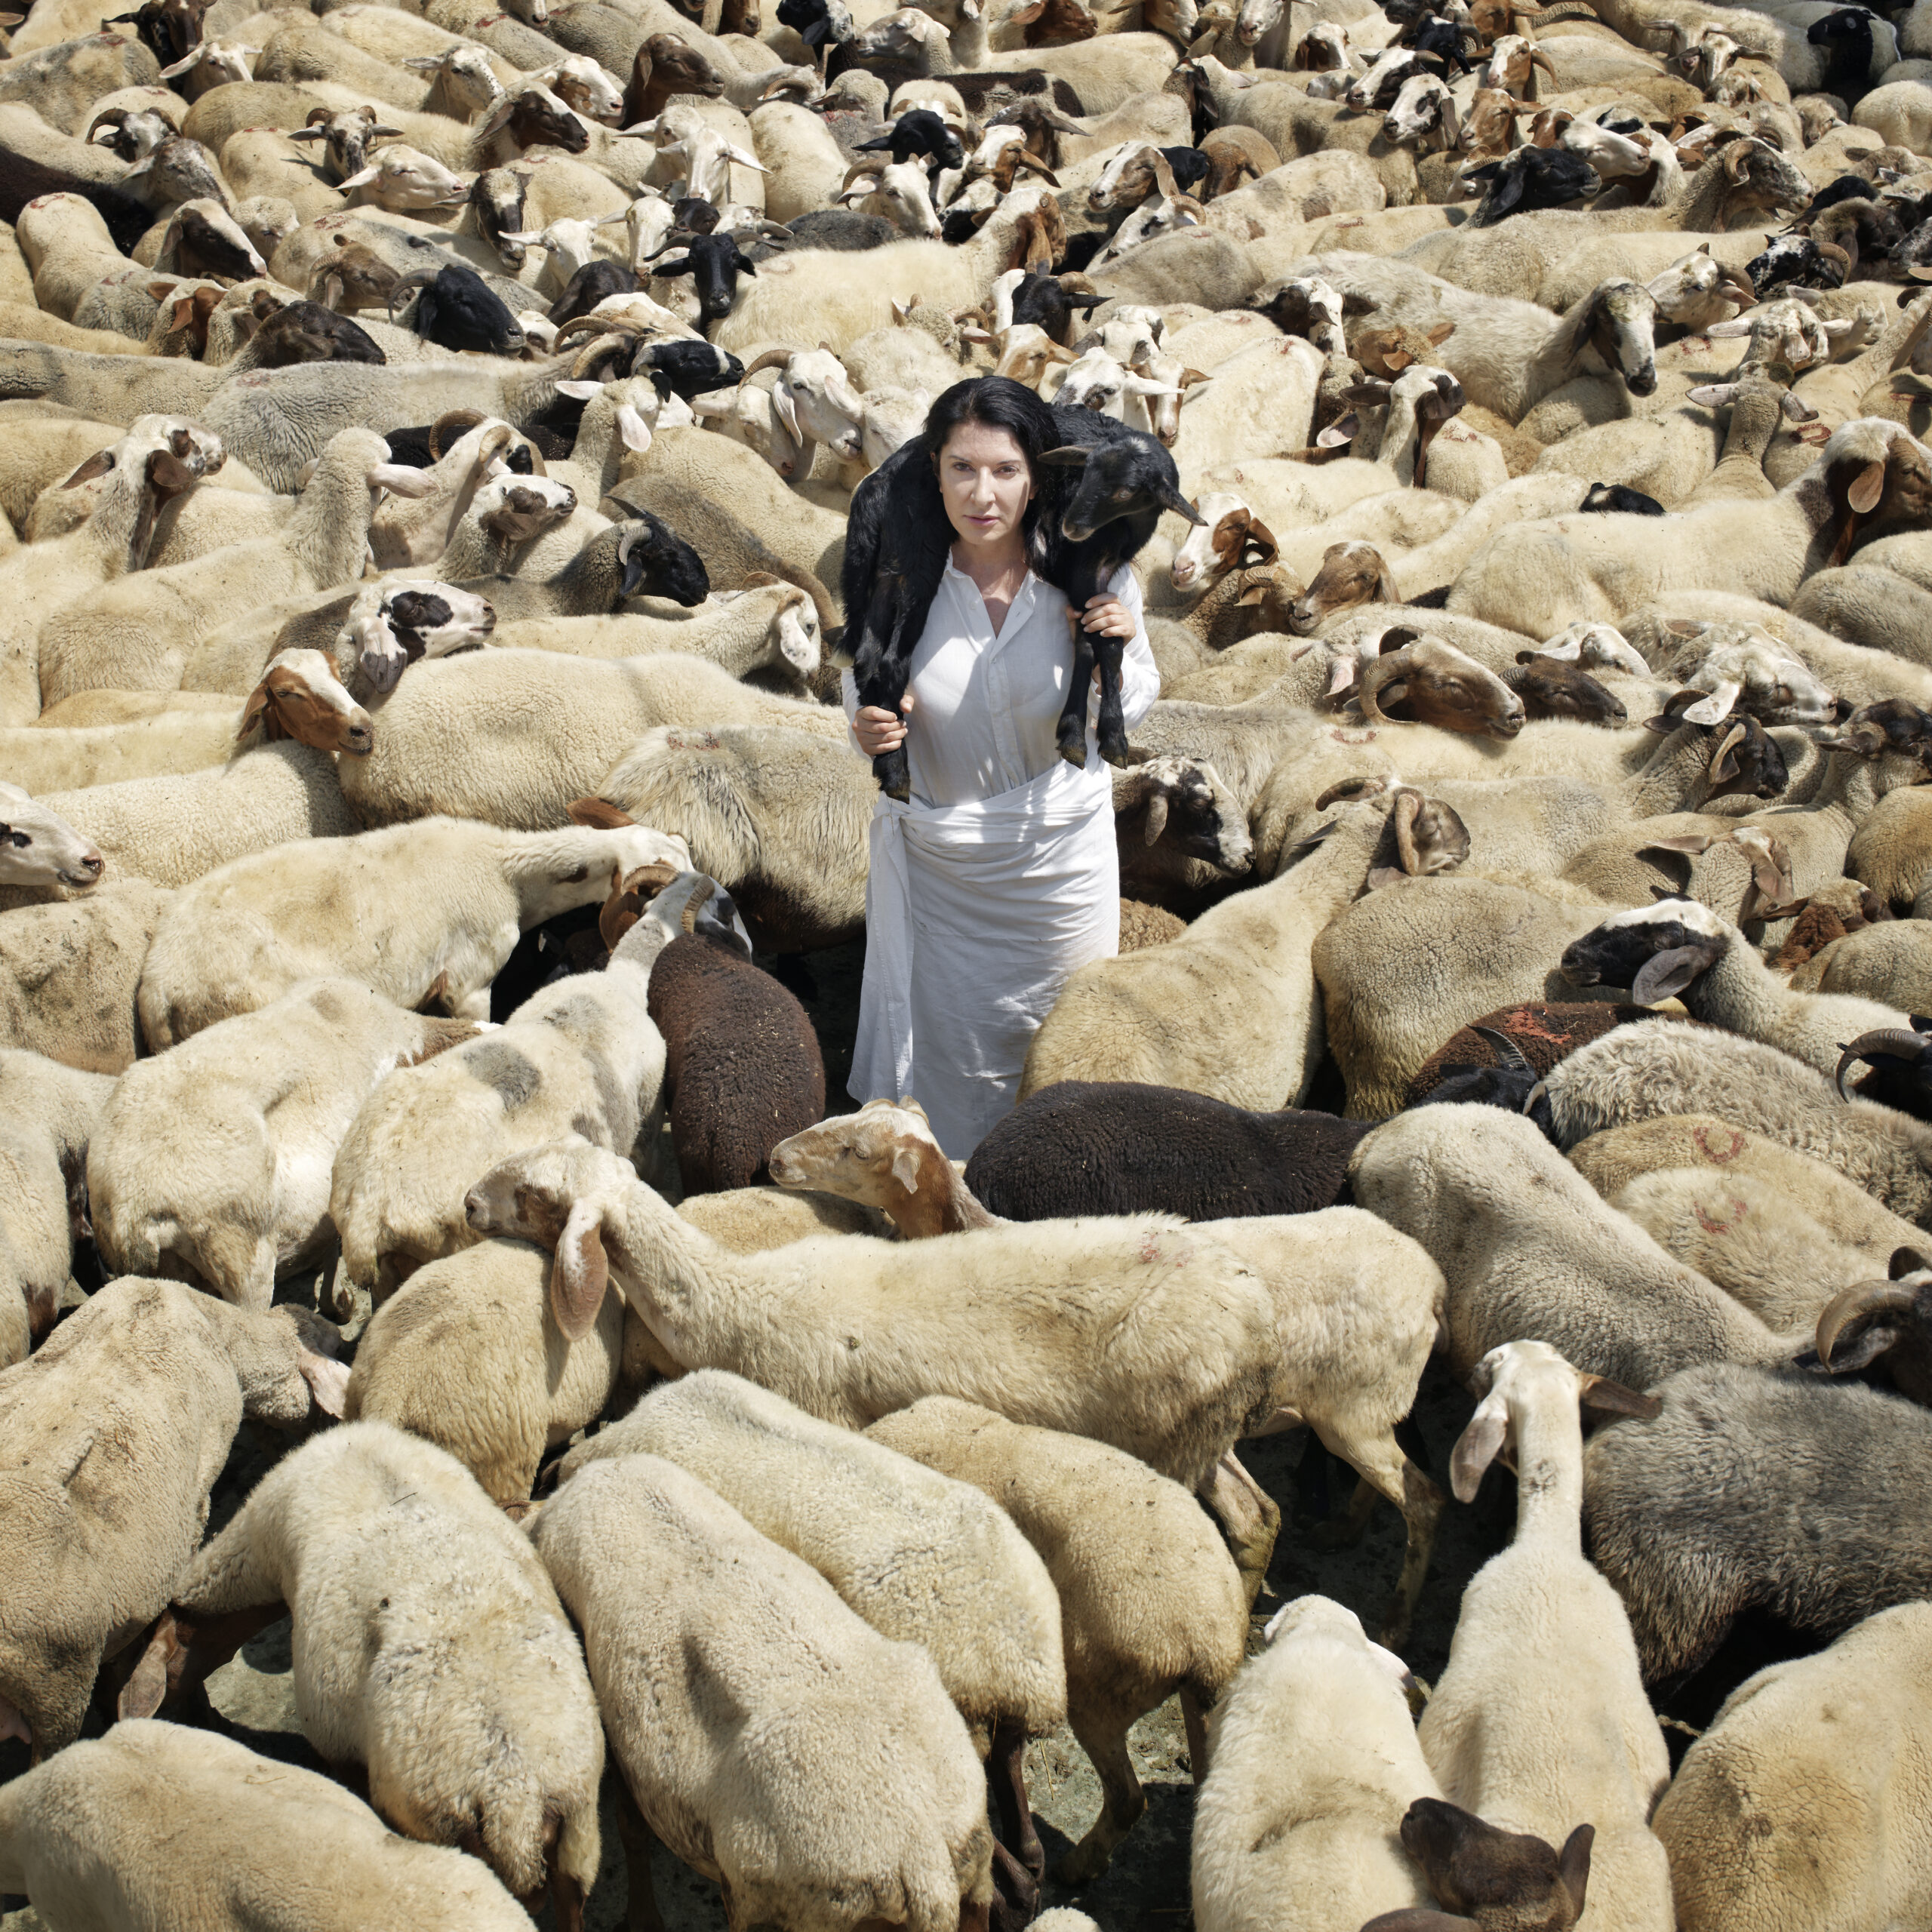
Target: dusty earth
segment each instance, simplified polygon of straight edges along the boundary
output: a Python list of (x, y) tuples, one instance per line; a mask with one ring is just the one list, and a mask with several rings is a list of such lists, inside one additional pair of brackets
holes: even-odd
[[(1354, 1487), (1354, 1474), (1301, 1431), (1248, 1444), (1243, 1460), (1282, 1508), (1284, 1527), (1251, 1631), (1251, 1649), (1260, 1646), (1263, 1625), (1285, 1601), (1315, 1592), (1355, 1609), (1372, 1635), (1378, 1632), (1402, 1558), (1403, 1524), (1393, 1508), (1380, 1505), (1359, 1545), (1337, 1550), (1322, 1547), (1322, 1522), (1344, 1509)], [(1048, 1884), (1042, 1905), (1075, 1904), (1094, 1915), (1105, 1932), (1189, 1932), (1189, 1858), (1194, 1784), (1177, 1702), (1172, 1701), (1136, 1727), (1131, 1748), (1148, 1798), (1146, 1812), (1102, 1878), (1076, 1891)], [(1494, 1467), (1473, 1505), (1447, 1509), (1414, 1628), (1398, 1647), (1419, 1680), (1432, 1684), (1446, 1663), (1461, 1590), (1475, 1569), (1508, 1541), (1514, 1513), (1513, 1478)], [(211, 1681), (211, 1698), (226, 1729), (252, 1749), (320, 1771), (328, 1769), (300, 1734), (291, 1674), (287, 1622), (264, 1632)], [(1100, 1809), (1099, 1786), (1082, 1750), (1064, 1727), (1029, 1747), (1027, 1779), (1051, 1866), (1088, 1829)], [(781, 971), (811, 1012), (823, 1045), (831, 1108), (852, 1107), (842, 1088), (850, 1063), (863, 947), (812, 955), (804, 973), (789, 963)], [(660, 1848), (654, 1873), (667, 1932), (724, 1932), (718, 1892)], [(1414, 1414), (1434, 1475), (1446, 1484), (1449, 1451), (1473, 1407), (1468, 1395), (1432, 1363)], [(288, 1441), (245, 1423), (213, 1497), (209, 1535), (220, 1531)], [(627, 1884), (608, 1788), (603, 1814), (605, 1863), (588, 1911), (589, 1932), (614, 1932), (626, 1925)], [(1676, 1706), (1701, 1723), (1730, 1682), (1789, 1646), (1773, 1643), (1715, 1667), (1701, 1697), (1694, 1684)], [(19, 1899), (1, 1901), (0, 1932), (45, 1932), (44, 1921)], [(326, 1270), (281, 1283), (276, 1298), (317, 1306)], [(25, 1746), (0, 1744), (0, 1782), (27, 1768)], [(666, 1146), (654, 1162), (660, 1184), (675, 1185)], [(349, 1331), (356, 1336), (368, 1312), (365, 1297)], [(1675, 1758), (1688, 1740), (1684, 1733), (1668, 1731)]]

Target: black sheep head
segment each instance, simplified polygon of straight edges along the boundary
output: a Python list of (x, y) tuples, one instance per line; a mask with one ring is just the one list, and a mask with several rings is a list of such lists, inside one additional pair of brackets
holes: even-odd
[(1195, 527), (1205, 521), (1179, 491), (1177, 470), (1168, 452), (1151, 436), (1138, 434), (1094, 446), (1069, 445), (1043, 453), (1042, 461), (1049, 466), (1079, 469), (1080, 473), (1060, 519), (1060, 533), (1069, 542), (1083, 542), (1108, 523), (1153, 511), (1172, 510)]

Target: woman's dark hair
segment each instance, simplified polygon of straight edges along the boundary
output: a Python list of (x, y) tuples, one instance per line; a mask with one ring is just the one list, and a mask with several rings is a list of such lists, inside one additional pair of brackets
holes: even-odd
[(1008, 432), (1019, 445), (1035, 491), (1023, 515), (1022, 528), (1030, 568), (1044, 575), (1047, 546), (1038, 518), (1046, 474), (1043, 459), (1046, 451), (1057, 446), (1059, 438), (1051, 409), (1033, 390), (1008, 377), (987, 376), (962, 380), (945, 391), (930, 408), (921, 439), (937, 478), (940, 454), (955, 428), (976, 423)]

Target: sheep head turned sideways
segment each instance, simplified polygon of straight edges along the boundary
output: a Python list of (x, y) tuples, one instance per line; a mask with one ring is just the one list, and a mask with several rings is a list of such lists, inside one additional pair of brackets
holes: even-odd
[(1113, 783), (1115, 816), (1146, 806), (1142, 842), (1150, 848), (1165, 838), (1180, 851), (1215, 865), (1231, 875), (1245, 873), (1252, 864), (1252, 843), (1244, 810), (1210, 764), (1175, 753), (1147, 758), (1120, 773)]
[(1520, 734), (1526, 716), (1523, 702), (1502, 678), (1439, 638), (1398, 627), (1383, 634), (1381, 654), (1363, 673), (1358, 695), (1364, 715), (1377, 723), (1389, 723), (1380, 703), (1385, 691), (1390, 702), (1404, 701), (1417, 721), (1444, 729), (1509, 740)]
[(1681, 993), (1725, 955), (1740, 934), (1700, 903), (1687, 899), (1672, 898), (1614, 916), (1570, 944), (1562, 955), (1559, 971), (1572, 986), (1628, 986), (1633, 1004), (1648, 1006)]
[(1358, 539), (1330, 545), (1315, 575), (1301, 597), (1291, 606), (1288, 614), (1289, 629), (1297, 635), (1311, 636), (1327, 618), (1369, 602), (1399, 603), (1401, 600), (1388, 566), (1374, 546)]
[[(945, 1163), (922, 1108), (910, 1097), (903, 1100), (873, 1100), (854, 1115), (835, 1116), (777, 1143), (768, 1158), (771, 1179), (780, 1188), (823, 1190), (897, 1216), (919, 1195), (932, 1158)], [(942, 1200), (950, 1192), (949, 1177), (934, 1189)]]
[(1868, 759), (1887, 754), (1923, 758), (1932, 746), (1932, 716), (1906, 700), (1894, 698), (1862, 706), (1850, 715), (1835, 733), (1817, 740), (1821, 747)]
[(1453, 808), (1442, 801), (1429, 798), (1411, 786), (1397, 786), (1392, 794), (1389, 817), (1398, 860), (1396, 866), (1374, 868), (1366, 880), (1371, 890), (1379, 889), (1401, 878), (1429, 877), (1454, 869), (1468, 858), (1472, 842), (1466, 825)]
[(289, 739), (316, 749), (366, 758), (373, 746), (370, 717), (340, 681), (328, 657), (318, 650), (297, 649), (279, 652), (269, 663), (262, 678), (245, 703), (237, 739), (245, 740), (259, 724), (267, 743)]
[(1361, 1932), (1569, 1932), (1584, 1909), (1594, 1826), (1580, 1823), (1559, 1851), (1534, 1835), (1508, 1832), (1444, 1800), (1420, 1798), (1411, 1804), (1400, 1826), (1402, 1846), (1419, 1866), (1441, 1909), (1408, 1908), (1378, 1916), (1361, 1928)]
[(1877, 1366), (1882, 1367), (1900, 1393), (1922, 1406), (1932, 1405), (1932, 1262), (1912, 1247), (1900, 1247), (1890, 1256), (1887, 1280), (1854, 1284), (1841, 1291), (1820, 1314), (1816, 1331), (1816, 1352), (1819, 1368), (1833, 1375), (1851, 1374)]

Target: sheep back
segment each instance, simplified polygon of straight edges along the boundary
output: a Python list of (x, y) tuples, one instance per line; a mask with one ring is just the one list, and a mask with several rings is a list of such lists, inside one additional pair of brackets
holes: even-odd
[(824, 1117), (825, 1070), (816, 1035), (798, 1000), (758, 966), (716, 943), (695, 934), (681, 934), (664, 949), (651, 971), (648, 1010), (665, 1040), (671, 1136), (687, 1195), (749, 1186), (768, 1178), (767, 1164), (772, 1146)]
[(1369, 1124), (1291, 1109), (1272, 1113), (1251, 1112), (1191, 1091), (1137, 1083), (1066, 1081), (1041, 1090), (995, 1124), (972, 1155), (964, 1175), (967, 1187), (993, 1214), (1019, 1222), (1161, 1210), (1194, 1220), (1303, 1213), (1349, 1201), (1348, 1161)]
[(426, 1265), (376, 1312), (360, 1342), (346, 1395), (343, 1420), (384, 1420), (444, 1449), (468, 1469), (494, 1502), (506, 1507), (527, 1503), (544, 1447), (564, 1441), (601, 1414), (617, 1383), (622, 1353), (625, 1307), (620, 1297), (608, 1297), (590, 1334), (573, 1343), (562, 1336), (549, 1310), (549, 1255), (528, 1243), (495, 1238)]
[(140, 1048), (135, 997), (149, 946), (172, 894), (142, 878), (119, 878), (67, 902), (17, 907), (0, 919), (0, 1044), (35, 1050), (74, 1067), (105, 1073), (119, 1073), (132, 1063)]
[(1500, 1065), (1495, 1048), (1474, 1030), (1482, 1026), (1506, 1034), (1540, 1076), (1582, 1045), (1628, 1022), (1656, 1017), (1647, 1008), (1607, 1002), (1564, 1003), (1534, 1001), (1498, 1008), (1467, 1023), (1448, 1037), (1409, 1079), (1404, 1100), (1405, 1107), (1425, 1104), (1451, 1066)]
[(1584, 1517), (1595, 1561), (1625, 1600), (1647, 1681), (1694, 1669), (1713, 1652), (1735, 1617), (1754, 1606), (1771, 1611), (1799, 1629), (1829, 1638), (1890, 1604), (1932, 1596), (1932, 1513), (1927, 1500), (1932, 1469), (1932, 1415), (1899, 1397), (1798, 1371), (1713, 1362), (1671, 1376), (1656, 1389), (1664, 1406), (1654, 1422), (1622, 1421), (1593, 1436), (1585, 1451)]

